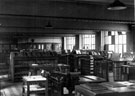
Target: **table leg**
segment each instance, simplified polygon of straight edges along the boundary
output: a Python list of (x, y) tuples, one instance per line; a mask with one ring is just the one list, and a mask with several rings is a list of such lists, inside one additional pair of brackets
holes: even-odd
[(24, 96), (25, 91), (24, 86), (25, 84), (23, 80), (22, 89), (22, 96)]
[(27, 82), (27, 96), (29, 96), (30, 92), (30, 86)]
[(48, 96), (48, 80), (46, 81), (47, 83), (45, 83), (45, 96)]

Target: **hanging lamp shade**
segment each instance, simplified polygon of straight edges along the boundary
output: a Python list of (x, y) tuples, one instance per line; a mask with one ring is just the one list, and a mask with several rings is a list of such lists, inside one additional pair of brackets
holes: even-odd
[(107, 8), (109, 10), (122, 10), (127, 8), (127, 6), (125, 4), (118, 0), (115, 0), (114, 2), (110, 4)]
[(48, 28), (52, 28), (53, 27), (49, 21), (45, 27)]

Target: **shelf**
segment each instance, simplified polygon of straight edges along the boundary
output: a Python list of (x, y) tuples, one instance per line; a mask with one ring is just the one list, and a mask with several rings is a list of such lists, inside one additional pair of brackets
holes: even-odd
[(22, 72), (18, 72), (14, 74), (16, 78), (16, 75), (22, 75), (20, 76), (25, 75), (27, 74), (28, 76), (28, 72), (26, 71), (20, 71)]
[[(30, 70), (30, 65), (33, 64), (37, 64), (41, 65), (41, 68), (49, 67), (47, 66), (50, 65), (55, 66), (53, 65), (57, 64), (57, 57), (52, 56), (38, 57), (23, 57), (19, 56), (21, 57), (16, 56), (14, 52), (13, 51), (10, 55), (11, 58), (10, 59), (11, 75), (12, 81), (16, 81), (16, 78), (18, 82), (19, 80), (18, 76), (19, 77), (21, 77), (25, 75), (28, 75), (28, 73)], [(20, 79), (21, 81), (21, 78)]]
[(45, 59), (49, 60), (53, 59), (57, 59), (57, 57), (55, 56), (51, 56), (39, 57), (20, 57), (22, 56), (18, 57), (20, 56), (16, 57), (15, 56), (14, 60), (20, 60), (18, 61), (29, 60), (42, 60), (40, 59), (47, 60)]
[[(33, 93), (37, 92), (41, 92), (40, 91), (42, 92), (46, 90), (46, 88), (44, 88), (36, 84), (37, 85), (30, 85), (30, 93), (35, 92)], [(25, 90), (26, 93), (27, 91), (27, 86), (26, 85), (23, 86)]]
[(23, 68), (25, 67), (28, 68), (30, 66), (26, 65), (27, 66), (21, 65), (16, 65), (13, 67), (18, 68), (24, 67)]

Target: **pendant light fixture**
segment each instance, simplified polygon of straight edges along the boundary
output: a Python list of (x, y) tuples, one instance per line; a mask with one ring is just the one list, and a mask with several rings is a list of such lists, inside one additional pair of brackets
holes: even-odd
[(127, 8), (125, 4), (118, 0), (114, 0), (114, 2), (109, 5), (107, 9), (110, 10), (122, 10)]
[(48, 21), (47, 25), (44, 27), (49, 28), (53, 28), (53, 26), (52, 26), (50, 21)]

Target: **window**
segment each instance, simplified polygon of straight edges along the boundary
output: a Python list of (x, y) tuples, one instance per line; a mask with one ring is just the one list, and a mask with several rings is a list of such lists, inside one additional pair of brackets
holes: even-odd
[(70, 50), (71, 51), (75, 45), (75, 37), (65, 37), (64, 42), (65, 40), (65, 48), (66, 50)]
[(84, 34), (86, 35), (81, 35), (82, 39), (81, 38), (82, 42), (82, 49), (95, 49), (95, 34)]
[(121, 54), (125, 52), (126, 52), (126, 40), (127, 42), (126, 32), (122, 31), (123, 32), (113, 31), (109, 31), (111, 32), (105, 31), (104, 35), (105, 33), (105, 40), (104, 44), (108, 47), (106, 48), (108, 51), (112, 51), (116, 53), (121, 53)]

